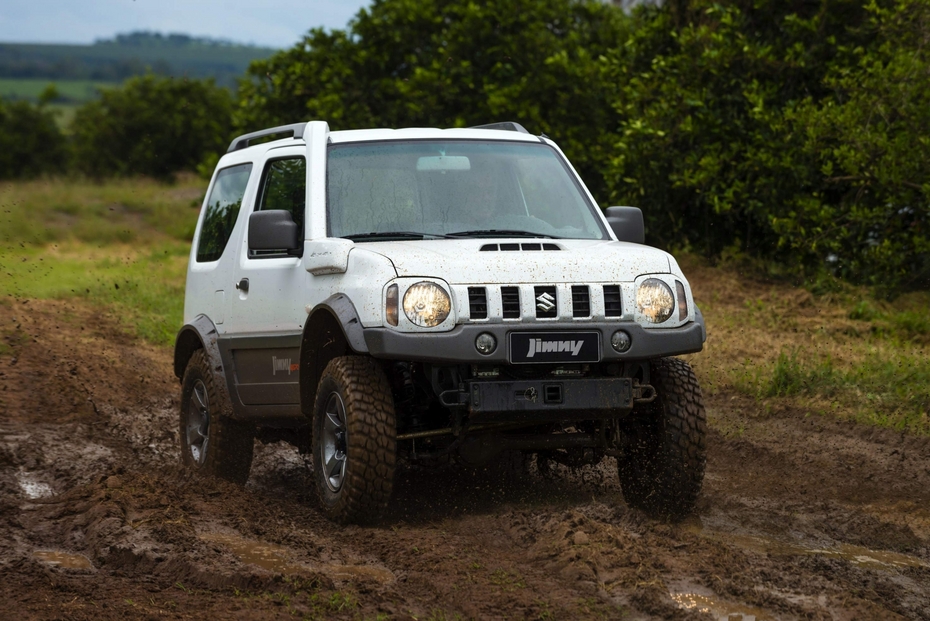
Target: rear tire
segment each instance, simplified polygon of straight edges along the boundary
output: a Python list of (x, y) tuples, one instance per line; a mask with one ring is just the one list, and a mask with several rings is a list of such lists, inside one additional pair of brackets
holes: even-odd
[(651, 381), (657, 392), (656, 400), (635, 412), (621, 424), (623, 455), (618, 460), (618, 469), (622, 492), (628, 504), (639, 509), (656, 518), (678, 520), (692, 512), (703, 483), (706, 460), (706, 415), (700, 388), (692, 369), (685, 361), (675, 358), (665, 358), (653, 362), (651, 368)]
[(331, 360), (323, 372), (318, 388), (313, 413), (312, 459), (317, 491), (323, 512), (329, 519), (342, 523), (363, 523), (376, 521), (383, 513), (391, 497), (396, 461), (396, 419), (391, 389), (384, 371), (373, 359), (362, 356), (343, 356)]
[(216, 389), (213, 372), (202, 349), (197, 349), (189, 361), (183, 377), (179, 426), (182, 464), (200, 473), (217, 476), (242, 485), (248, 478), (253, 457), (254, 433), (252, 426), (222, 415), (223, 408)]

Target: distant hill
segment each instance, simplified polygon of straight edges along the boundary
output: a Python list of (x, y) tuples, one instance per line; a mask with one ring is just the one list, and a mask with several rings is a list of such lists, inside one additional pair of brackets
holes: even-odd
[(151, 72), (167, 76), (200, 78), (213, 77), (220, 85), (235, 86), (235, 78), (242, 77), (250, 61), (267, 58), (275, 53), (275, 49), (236, 44), (230, 41), (177, 34), (164, 34), (140, 31), (127, 34), (118, 35), (113, 39), (99, 40), (90, 45), (73, 45), (0, 43), (0, 78), (60, 80), (87, 80), (116, 83), (131, 76)]

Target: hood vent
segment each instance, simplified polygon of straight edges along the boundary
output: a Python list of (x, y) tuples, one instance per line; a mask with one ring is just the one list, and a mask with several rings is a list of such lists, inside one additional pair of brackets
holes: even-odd
[(483, 252), (490, 251), (558, 251), (562, 250), (557, 244), (551, 243), (503, 243), (499, 244), (484, 244), (479, 250)]

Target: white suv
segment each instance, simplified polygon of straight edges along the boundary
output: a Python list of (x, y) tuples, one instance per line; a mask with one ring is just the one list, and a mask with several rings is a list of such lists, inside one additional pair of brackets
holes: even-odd
[(672, 255), (645, 245), (642, 212), (629, 206), (600, 209), (560, 149), (545, 136), (534, 136), (514, 122), (472, 128), (330, 131), (326, 122), (315, 121), (265, 130), (237, 138), (219, 162), (203, 204), (190, 255), (183, 326), (176, 340), (175, 371), (182, 384), (180, 427), (182, 461), (190, 467), (243, 483), (249, 475), (254, 437), (288, 440), (310, 455), (323, 512), (336, 521), (355, 522), (375, 520), (389, 501), (397, 462), (487, 464), (507, 450), (536, 454), (538, 463), (590, 464), (613, 455), (626, 501), (656, 516), (680, 517), (691, 511), (704, 479), (706, 422), (700, 389), (689, 364), (670, 356), (702, 350), (706, 330), (686, 279)]

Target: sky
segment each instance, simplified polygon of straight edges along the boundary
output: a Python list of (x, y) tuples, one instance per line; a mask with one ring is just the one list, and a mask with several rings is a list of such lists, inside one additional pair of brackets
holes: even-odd
[(119, 34), (143, 30), (227, 39), (237, 42), (285, 49), (295, 43), (312, 27), (343, 28), (361, 7), (370, 5), (370, 0), (49, 0), (5, 0), (0, 3), (0, 42), (37, 43), (67, 43), (88, 44), (97, 39), (107, 39)]

